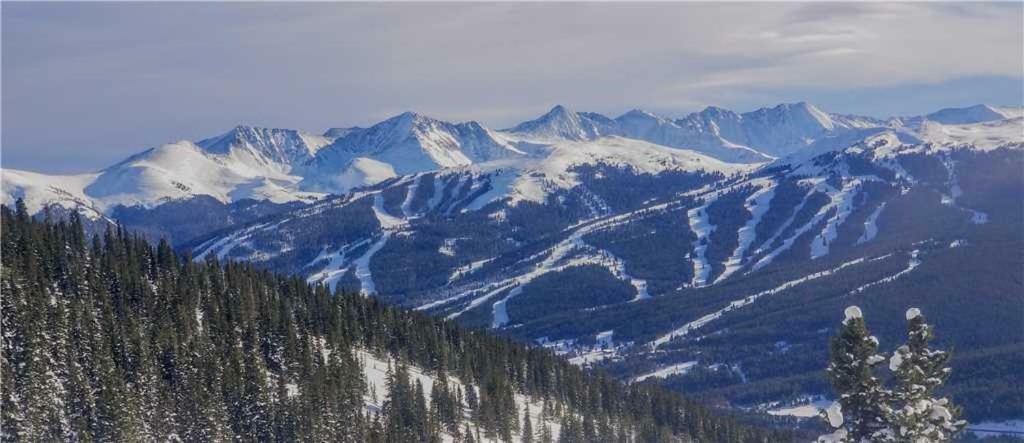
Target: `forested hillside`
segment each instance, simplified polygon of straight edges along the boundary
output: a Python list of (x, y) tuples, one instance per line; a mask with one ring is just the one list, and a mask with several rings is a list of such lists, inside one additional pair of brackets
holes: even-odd
[[(660, 388), (645, 384), (627, 386), (598, 372), (587, 373), (543, 349), (531, 348), (442, 320), (386, 306), (374, 300), (350, 294), (332, 294), (323, 285), (310, 286), (301, 278), (280, 276), (243, 263), (219, 263), (214, 257), (201, 261), (178, 256), (166, 242), (153, 247), (140, 236), (118, 228), (88, 239), (76, 214), (59, 223), (33, 221), (20, 201), (16, 209), (2, 208), (2, 405), (2, 441), (158, 441), (439, 441), (545, 441), (791, 441), (791, 435), (746, 427)], [(368, 358), (387, 362), (387, 393), (377, 392), (365, 376)], [(520, 397), (541, 406), (536, 424), (521, 408)], [(411, 369), (434, 380), (428, 391)]]

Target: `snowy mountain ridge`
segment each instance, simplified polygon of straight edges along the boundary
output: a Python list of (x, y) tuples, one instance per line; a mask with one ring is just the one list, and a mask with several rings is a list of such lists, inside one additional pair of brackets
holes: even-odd
[[(226, 203), (248, 198), (273, 202), (308, 201), (402, 176), (445, 169), (510, 167), (524, 174), (515, 189), (528, 200), (538, 201), (548, 194), (536, 189), (575, 185), (566, 175), (569, 168), (615, 157), (620, 164), (647, 171), (694, 167), (666, 160), (685, 150), (711, 158), (698, 162), (720, 171), (743, 169), (714, 161), (753, 165), (792, 155), (805, 158), (872, 138), (889, 137), (910, 144), (925, 142), (994, 146), (1022, 139), (1022, 109), (982, 105), (944, 109), (925, 116), (881, 119), (827, 113), (804, 101), (740, 114), (714, 106), (676, 120), (635, 109), (613, 119), (596, 113), (577, 112), (559, 104), (542, 116), (502, 131), (493, 131), (476, 122), (449, 123), (408, 111), (367, 128), (332, 128), (320, 136), (292, 129), (261, 128), (241, 125), (221, 135), (194, 142), (183, 141), (152, 148), (96, 173), (58, 176), (4, 169), (2, 201), (9, 203), (23, 197), (34, 213), (49, 205), (80, 209), (94, 219), (120, 205), (149, 207), (204, 194)], [(569, 148), (594, 152), (570, 154)]]

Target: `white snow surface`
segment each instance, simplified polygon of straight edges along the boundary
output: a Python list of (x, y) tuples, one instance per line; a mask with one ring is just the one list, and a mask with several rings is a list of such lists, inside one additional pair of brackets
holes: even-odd
[(408, 186), (406, 193), (406, 197), (404, 198), (400, 208), (404, 217), (410, 218), (416, 215), (412, 213), (411, 206), (417, 190), (420, 184), (422, 178), (422, 174), (415, 175), (413, 181)]
[(819, 417), (823, 411), (830, 407), (833, 402), (829, 400), (818, 398), (819, 399), (809, 400), (805, 403), (791, 406), (779, 407), (766, 410), (766, 414), (777, 416), (789, 416), (803, 418), (808, 418)]
[(685, 374), (697, 366), (698, 362), (696, 361), (687, 361), (666, 366), (653, 371), (636, 376), (631, 379), (631, 383), (638, 383), (651, 378), (662, 378), (662, 379), (677, 375)]
[(903, 352), (909, 352), (909, 350), (906, 346), (902, 346), (894, 352), (890, 358), (889, 369), (894, 372), (898, 370), (902, 366), (903, 360)]
[[(815, 236), (811, 244), (810, 259), (816, 259), (829, 254), (829, 244), (837, 238), (838, 234), (837, 227), (843, 223), (853, 210), (853, 202), (860, 189), (860, 180), (855, 180), (848, 181), (839, 192), (830, 193), (830, 203), (821, 209), (824, 211), (835, 210), (835, 212), (827, 221), (825, 226), (819, 234)], [(820, 215), (824, 215), (825, 212), (818, 211)]]
[(837, 428), (843, 425), (844, 421), (841, 404), (837, 401), (835, 401), (827, 408), (826, 413), (827, 418), (829, 423), (833, 428)]
[(844, 311), (844, 318), (843, 323), (845, 324), (852, 320), (857, 319), (863, 318), (863, 314), (860, 308), (856, 306), (848, 306)]
[(857, 244), (862, 244), (872, 240), (877, 236), (878, 230), (877, 221), (885, 207), (887, 202), (882, 202), (869, 216), (864, 223), (864, 233), (857, 239)]
[(728, 175), (753, 169), (751, 165), (727, 163), (690, 150), (672, 148), (632, 139), (612, 136), (586, 141), (555, 141), (545, 147), (546, 151), (542, 156), (519, 160), (516, 168), (520, 171), (518, 178), (511, 183), (509, 195), (513, 204), (520, 201), (544, 202), (551, 192), (558, 189), (571, 189), (581, 183), (573, 170), (576, 166), (597, 164), (630, 169), (637, 173), (657, 174), (668, 170), (718, 172)]
[(790, 218), (768, 242), (767, 240), (758, 252), (762, 252), (773, 243), (776, 237), (786, 230), (792, 223), (796, 214), (803, 208), (808, 198), (816, 192), (821, 192), (829, 197), (829, 202), (821, 207), (809, 221), (796, 229), (790, 237), (786, 238), (780, 246), (762, 256), (752, 267), (752, 271), (758, 270), (773, 262), (775, 258), (792, 247), (799, 237), (820, 223), (829, 213), (833, 212), (822, 231), (817, 234), (811, 244), (811, 259), (819, 258), (829, 253), (829, 244), (837, 237), (837, 226), (846, 220), (853, 208), (853, 199), (860, 190), (863, 182), (877, 179), (873, 177), (855, 176), (846, 179), (840, 189), (836, 189), (821, 178), (806, 179), (805, 182), (812, 184), (812, 188)]
[(693, 269), (693, 277), (690, 283), (690, 287), (701, 287), (706, 286), (712, 269), (706, 257), (706, 251), (710, 243), (710, 235), (716, 227), (710, 223), (707, 211), (708, 206), (715, 200), (709, 199), (702, 205), (687, 211), (687, 218), (689, 225), (691, 231), (695, 234), (696, 238), (692, 243), (692, 251), (690, 258)]
[(225, 203), (247, 198), (280, 202), (299, 200), (308, 201), (319, 198), (322, 194), (301, 191), (296, 187), (300, 177), (287, 174), (290, 166), (269, 162), (251, 150), (232, 149), (224, 153), (211, 153), (189, 141), (180, 141), (143, 152), (97, 173), (66, 176), (54, 176), (7, 169), (3, 170), (3, 200), (7, 202), (19, 197), (25, 198), (29, 210), (35, 212), (47, 204), (56, 204), (67, 207), (86, 206), (105, 213), (117, 205), (151, 207), (170, 200), (206, 195)]
[(918, 317), (921, 316), (921, 312), (919, 308), (911, 308), (906, 311), (906, 312), (905, 316), (908, 321)]

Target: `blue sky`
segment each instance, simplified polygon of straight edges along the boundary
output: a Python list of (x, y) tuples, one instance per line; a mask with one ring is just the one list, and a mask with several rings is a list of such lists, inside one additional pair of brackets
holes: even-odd
[(183, 139), (194, 140), (224, 132), (239, 123), (320, 131), (333, 126), (366, 125), (409, 109), (450, 120), (476, 120), (499, 129), (543, 113), (555, 104), (615, 115), (636, 107), (675, 116), (713, 105), (745, 111), (782, 102), (810, 101), (828, 111), (882, 116), (919, 114), (949, 106), (1022, 104), (1023, 39), (1021, 3), (990, 4), (794, 3), (750, 4), (563, 4), (113, 3), (4, 3), (2, 17), (2, 166), (51, 172), (78, 172), (102, 168), (144, 148)]

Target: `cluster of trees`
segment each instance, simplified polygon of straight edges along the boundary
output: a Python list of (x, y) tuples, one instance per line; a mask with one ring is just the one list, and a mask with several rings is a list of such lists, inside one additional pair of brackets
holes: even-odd
[[(477, 430), (500, 440), (525, 437), (523, 429), (529, 427), (531, 436), (551, 435), (547, 420), (533, 423), (513, 399), (525, 396), (548, 405), (552, 420), (563, 423), (560, 441), (616, 440), (612, 435), (631, 441), (664, 441), (689, 438), (705, 441), (773, 441), (789, 439), (788, 434), (749, 428), (674, 394), (652, 386), (626, 386), (601, 373), (588, 373), (545, 351), (360, 297), (307, 285), (301, 278), (281, 276), (249, 265), (179, 257), (165, 241), (155, 247), (120, 227), (88, 240), (74, 214), (66, 223), (34, 222), (20, 203), (15, 211), (4, 207), (0, 216), (3, 252), (0, 285), (2, 292), (2, 440), (150, 440), (179, 439), (189, 441), (259, 440), (432, 441), (440, 432), (457, 433), (464, 440), (478, 441)], [(360, 350), (390, 357), (431, 374), (437, 381), (430, 400), (396, 368), (380, 414), (367, 409), (366, 398), (372, 396), (358, 356)]]
[(630, 222), (588, 234), (584, 238), (586, 243), (609, 251), (626, 262), (626, 270), (631, 276), (647, 281), (649, 292), (655, 296), (669, 293), (692, 279), (693, 269), (692, 264), (684, 258), (693, 250), (692, 242), (697, 238), (686, 222), (686, 208), (695, 203), (689, 199), (682, 199), (679, 205), (660, 212), (654, 211), (638, 213)]
[[(605, 268), (595, 265), (580, 265), (570, 267), (561, 271), (545, 274), (522, 286), (522, 293), (509, 300), (507, 308), (511, 324), (551, 314), (555, 312), (578, 312), (586, 308), (628, 302), (636, 295), (636, 290), (630, 284), (616, 278)], [(557, 332), (552, 331), (552, 336), (558, 336)]]
[[(950, 353), (928, 347), (934, 332), (916, 307), (905, 312), (908, 323), (908, 340), (887, 358), (878, 352), (878, 341), (867, 328), (860, 308), (852, 306), (845, 309), (845, 318), (837, 336), (830, 343), (831, 357), (827, 372), (839, 399), (825, 411), (825, 418), (835, 431), (819, 438), (819, 442), (920, 442), (948, 442), (967, 422), (959, 419), (960, 411), (947, 397), (936, 398), (935, 390), (945, 382), (952, 371), (946, 367)], [(893, 387), (888, 386), (877, 374), (877, 368), (887, 361)]]
[[(186, 200), (172, 200), (151, 208), (140, 206), (116, 206), (110, 216), (130, 229), (154, 241), (164, 238), (176, 246), (198, 237), (203, 237), (229, 226), (245, 224), (260, 218), (298, 209), (304, 204), (300, 202), (276, 203), (264, 200), (245, 199), (230, 203), (224, 203), (208, 195), (198, 195)], [(102, 234), (102, 229), (96, 233)]]
[(656, 174), (642, 172), (631, 166), (599, 163), (588, 165), (577, 165), (569, 170), (575, 173), (585, 189), (599, 197), (613, 211), (619, 213), (640, 208), (654, 200), (660, 200), (677, 197), (681, 193), (724, 179), (725, 175), (719, 172), (666, 170)]

